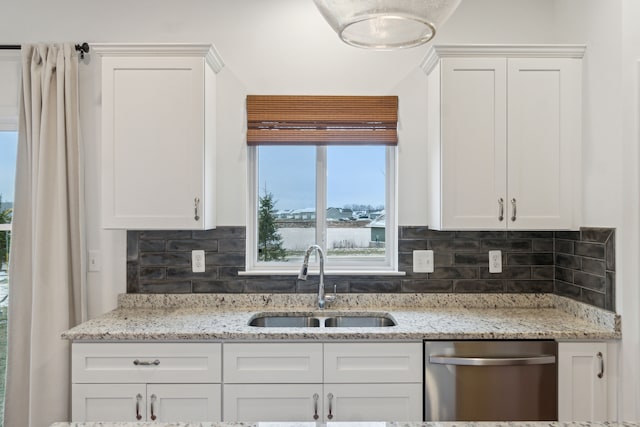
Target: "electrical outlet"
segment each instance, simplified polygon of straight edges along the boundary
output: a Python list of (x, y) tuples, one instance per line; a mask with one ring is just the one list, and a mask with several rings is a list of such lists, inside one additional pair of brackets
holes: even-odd
[(432, 250), (413, 250), (413, 272), (422, 273), (434, 273), (434, 255)]
[(203, 250), (192, 250), (192, 271), (197, 273), (200, 272), (205, 272), (205, 251)]
[(501, 273), (502, 271), (502, 258), (501, 251), (499, 250), (491, 250), (493, 251), (489, 251), (489, 272), (492, 273)]

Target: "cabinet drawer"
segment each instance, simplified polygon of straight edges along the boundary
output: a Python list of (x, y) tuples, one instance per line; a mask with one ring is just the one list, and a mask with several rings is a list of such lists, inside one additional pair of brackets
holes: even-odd
[(326, 343), (324, 347), (324, 382), (329, 383), (418, 383), (422, 381), (423, 362), (422, 358), (423, 352), (421, 343)]
[(177, 383), (221, 383), (221, 344), (216, 343), (74, 343), (72, 347), (72, 383), (146, 383), (150, 382)]
[(301, 343), (241, 343), (235, 344), (224, 344), (224, 383), (322, 383), (322, 344), (316, 343), (311, 344)]

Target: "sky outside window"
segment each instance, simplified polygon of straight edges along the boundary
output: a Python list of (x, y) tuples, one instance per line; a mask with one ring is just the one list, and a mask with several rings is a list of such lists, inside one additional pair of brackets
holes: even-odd
[[(336, 146), (327, 148), (328, 165), (327, 188), (327, 207), (341, 207), (357, 205), (385, 206), (385, 166), (386, 152), (383, 146)], [(274, 195), (277, 210), (306, 209), (315, 207), (316, 169), (316, 146), (261, 146), (259, 150), (259, 195), (263, 196), (266, 190)]]
[(17, 132), (6, 132), (0, 131), (0, 194), (3, 202), (14, 202), (14, 187), (16, 168), (17, 144)]

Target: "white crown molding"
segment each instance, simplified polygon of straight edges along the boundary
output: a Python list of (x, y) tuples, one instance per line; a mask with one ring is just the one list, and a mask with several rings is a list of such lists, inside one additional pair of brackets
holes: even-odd
[(430, 73), (441, 58), (448, 57), (528, 57), (533, 58), (537, 57), (542, 58), (583, 58), (586, 49), (586, 45), (499, 45), (472, 44), (468, 45), (432, 45), (421, 62), (420, 66), (426, 74)]
[(178, 57), (183, 56), (187, 57), (191, 56), (204, 57), (206, 61), (216, 74), (224, 67), (224, 62), (218, 52), (212, 44), (145, 44), (123, 43), (119, 44), (115, 43), (90, 43), (91, 51), (103, 56), (152, 56), (156, 57), (161, 56), (165, 56)]

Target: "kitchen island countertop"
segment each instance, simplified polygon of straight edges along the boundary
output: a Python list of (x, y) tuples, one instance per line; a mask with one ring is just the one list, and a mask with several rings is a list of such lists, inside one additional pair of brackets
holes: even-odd
[[(117, 309), (75, 327), (63, 333), (62, 338), (74, 341), (218, 341), (241, 340), (399, 340), (484, 339), (527, 339), (594, 340), (621, 339), (620, 315), (552, 294), (338, 294), (338, 300), (327, 309), (322, 311), (315, 309), (315, 294), (229, 294), (179, 295), (125, 294), (119, 296)], [(326, 317), (345, 314), (360, 315), (375, 313), (391, 316), (398, 326), (373, 328), (355, 327), (251, 327), (247, 324), (254, 316), (292, 313)]]
[(50, 427), (326, 427), (451, 427), (639, 427), (640, 423), (636, 422), (331, 422), (326, 424), (322, 423), (306, 422), (297, 423), (293, 422), (244, 423), (234, 422), (170, 423), (123, 422), (122, 422), (86, 422), (82, 423), (55, 423)]

